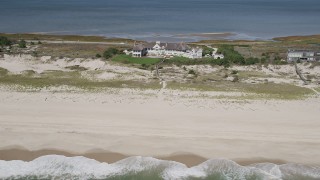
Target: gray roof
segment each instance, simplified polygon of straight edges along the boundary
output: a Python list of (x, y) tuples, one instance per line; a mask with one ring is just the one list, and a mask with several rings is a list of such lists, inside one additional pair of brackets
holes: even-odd
[(309, 50), (306, 50), (294, 49), (290, 49), (288, 50), (289, 54), (291, 52), (313, 52), (316, 53), (320, 51)]
[(145, 48), (143, 44), (135, 44), (133, 48), (134, 51), (141, 51)]
[[(159, 43), (160, 47), (164, 47), (164, 49), (169, 50), (185, 51), (191, 49), (186, 43)], [(147, 43), (143, 45), (141, 44), (134, 45), (133, 50), (143, 50), (143, 48), (152, 48), (158, 43), (154, 42), (150, 42), (152, 43)]]

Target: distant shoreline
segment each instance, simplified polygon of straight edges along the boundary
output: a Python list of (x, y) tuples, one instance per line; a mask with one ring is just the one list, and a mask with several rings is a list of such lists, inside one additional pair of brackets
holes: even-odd
[(23, 33), (6, 33), (0, 32), (0, 36), (3, 36), (27, 38), (38, 37), (43, 38), (46, 40), (51, 40), (55, 38), (61, 38), (67, 40), (71, 40), (78, 41), (76, 40), (92, 42), (93, 41), (101, 42), (120, 41), (155, 41), (157, 40), (169, 42), (197, 42), (214, 40), (231, 41), (266, 41), (284, 39), (293, 37), (296, 38), (300, 38), (314, 36), (319, 36), (319, 34), (301, 35), (292, 35), (277, 37), (267, 38), (263, 38), (246, 36), (245, 34), (241, 34), (232, 32), (213, 32), (195, 33), (167, 34), (151, 33), (144, 35), (117, 34), (112, 34), (104, 36), (98, 35), (92, 35), (70, 34), (64, 34), (44, 33), (30, 32), (32, 33), (27, 32)]

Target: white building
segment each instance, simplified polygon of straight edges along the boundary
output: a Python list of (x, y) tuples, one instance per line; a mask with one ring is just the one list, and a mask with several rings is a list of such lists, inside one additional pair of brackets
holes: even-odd
[(214, 54), (211, 56), (215, 59), (224, 59), (224, 55), (222, 54)]
[(307, 50), (289, 50), (287, 56), (287, 61), (289, 62), (298, 61), (320, 61), (320, 52), (311, 51)]
[(218, 52), (218, 48), (213, 48), (210, 46), (208, 47), (213, 49), (212, 53), (212, 57), (215, 59), (224, 59), (224, 55), (223, 54), (219, 54)]
[(150, 56), (151, 57), (172, 57), (177, 56), (195, 59), (196, 58), (202, 58), (202, 48), (196, 47), (197, 48), (192, 48), (187, 45), (188, 44), (182, 43), (161, 43), (160, 41), (156, 41), (158, 42), (143, 44), (137, 44), (135, 43), (133, 48), (132, 55), (134, 57)]

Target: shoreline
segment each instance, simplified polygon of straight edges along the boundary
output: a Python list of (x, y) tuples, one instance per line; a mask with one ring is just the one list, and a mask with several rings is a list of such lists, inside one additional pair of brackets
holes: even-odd
[[(72, 157), (81, 156), (101, 162), (105, 162), (111, 164), (130, 157), (137, 156), (135, 155), (127, 155), (115, 152), (111, 152), (102, 150), (94, 150), (83, 153), (75, 153), (61, 150), (53, 149), (45, 149), (32, 151), (26, 149), (22, 147), (10, 147), (6, 148), (0, 149), (0, 160), (8, 161), (19, 160), (26, 161), (28, 162), (40, 157), (48, 155), (60, 155), (68, 157)], [(193, 167), (198, 165), (210, 159), (204, 157), (189, 153), (175, 153), (167, 156), (158, 156), (152, 157), (160, 160), (173, 161), (178, 162), (184, 164), (188, 167)], [(271, 163), (279, 165), (289, 163), (282, 160), (276, 159), (254, 158), (250, 158), (246, 159), (242, 158), (240, 159), (230, 159), (233, 161), (242, 166), (247, 166), (252, 164), (261, 163)]]
[(126, 42), (143, 41), (154, 41), (158, 40), (170, 42), (178, 42), (182, 41), (190, 43), (199, 43), (202, 41), (208, 41), (212, 40), (223, 41), (263, 41), (284, 40), (292, 38), (307, 37), (316, 37), (320, 35), (320, 34), (289, 34), (285, 36), (278, 36), (276, 35), (268, 38), (264, 37), (258, 37), (249, 35), (244, 33), (236, 32), (205, 32), (183, 33), (145, 33), (145, 35), (133, 34), (127, 33), (119, 34), (111, 33), (104, 35), (82, 34), (72, 34), (70, 33), (66, 34), (38, 32), (30, 32), (16, 33), (0, 32), (0, 37), (1, 35), (14, 36), (18, 36), (21, 38), (31, 36), (33, 37), (27, 40), (34, 40), (35, 36), (39, 36), (45, 38), (42, 40), (50, 40), (53, 38), (61, 38), (64, 40), (68, 40), (73, 39), (74, 41), (78, 41), (77, 38), (86, 41), (91, 42), (111, 42), (115, 41), (118, 42), (122, 41)]

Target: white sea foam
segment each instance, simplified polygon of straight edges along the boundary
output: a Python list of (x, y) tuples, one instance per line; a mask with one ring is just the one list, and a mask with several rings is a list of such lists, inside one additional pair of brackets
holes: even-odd
[[(27, 178), (31, 177), (37, 179), (47, 178), (54, 179), (105, 179), (126, 176), (133, 176), (137, 174), (148, 174), (155, 177), (159, 177), (163, 179), (190, 179), (197, 178), (204, 179), (208, 178), (213, 179), (217, 178), (246, 180), (247, 179), (261, 179), (265, 180), (276, 179), (292, 179), (296, 178), (313, 179), (320, 179), (320, 168), (295, 164), (290, 164), (278, 165), (270, 163), (265, 163), (255, 164), (248, 166), (242, 166), (230, 160), (222, 159), (217, 159), (209, 160), (197, 166), (189, 168), (185, 165), (177, 162), (160, 160), (150, 157), (139, 157), (141, 156), (130, 157), (112, 164), (98, 162), (98, 161), (79, 156), (77, 157), (68, 157), (57, 155), (50, 155), (40, 157), (30, 162), (26, 162), (18, 160), (10, 161), (6, 161), (0, 160), (0, 179), (8, 179)], [(146, 177), (145, 175), (140, 177)]]

